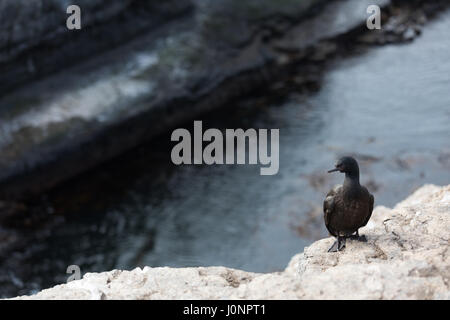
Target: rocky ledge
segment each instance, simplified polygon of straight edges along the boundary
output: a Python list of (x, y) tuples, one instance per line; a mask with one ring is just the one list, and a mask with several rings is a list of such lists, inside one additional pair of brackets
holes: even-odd
[(360, 231), (367, 236), (369, 242), (347, 241), (347, 246), (343, 252), (335, 253), (326, 252), (334, 240), (330, 237), (315, 242), (301, 253), (294, 256), (284, 271), (272, 273), (254, 273), (222, 267), (174, 268), (163, 267), (155, 268), (137, 268), (131, 271), (114, 270), (109, 272), (86, 274), (83, 279), (56, 286), (32, 296), (23, 296), (15, 299), (450, 299), (450, 195), (450, 185), (443, 187), (425, 185), (408, 198), (391, 209), (379, 205), (374, 211), (372, 218), (366, 227)]

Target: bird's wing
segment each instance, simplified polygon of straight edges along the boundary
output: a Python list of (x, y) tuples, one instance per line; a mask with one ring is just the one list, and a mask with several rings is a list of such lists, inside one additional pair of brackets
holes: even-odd
[(369, 193), (370, 203), (369, 209), (370, 213), (372, 213), (374, 204), (374, 197), (373, 195)]
[(364, 187), (369, 197), (369, 202), (368, 215), (363, 225), (364, 227), (367, 224), (371, 217), (373, 209), (374, 203), (374, 196), (368, 192), (366, 188)]
[(330, 227), (330, 223), (331, 217), (334, 211), (335, 203), (335, 197), (338, 192), (338, 191), (341, 186), (339, 185), (337, 186), (336, 186), (328, 192), (324, 201), (323, 204), (324, 217), (325, 225), (330, 233), (330, 234), (335, 235), (335, 233)]

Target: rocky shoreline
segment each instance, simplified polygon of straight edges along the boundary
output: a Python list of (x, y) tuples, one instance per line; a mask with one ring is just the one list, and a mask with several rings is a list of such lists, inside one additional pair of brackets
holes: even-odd
[[(446, 5), (443, 0), (435, 3), (379, 0), (375, 1), (348, 0), (329, 2), (326, 6), (320, 1), (305, 2), (305, 7), (292, 9), (293, 1), (273, 9), (268, 1), (260, 17), (248, 17), (251, 8), (241, 8), (239, 18), (227, 12), (227, 7), (198, 7), (195, 16), (180, 18), (125, 45), (92, 58), (67, 70), (8, 94), (0, 99), (0, 118), (6, 119), (0, 135), (0, 200), (26, 200), (39, 195), (80, 174), (122, 154), (172, 128), (214, 110), (226, 107), (232, 101), (290, 77), (294, 71), (298, 74), (295, 85), (313, 90), (320, 87), (321, 63), (340, 55), (349, 44), (376, 45), (387, 43), (409, 41), (420, 34), (420, 26)], [(383, 5), (384, 21), (389, 28), (384, 32), (366, 32), (364, 11), (368, 4)], [(208, 46), (209, 40), (219, 37), (224, 39), (222, 47)], [(242, 30), (235, 30), (229, 19), (242, 20)], [(224, 19), (217, 25), (213, 18), (218, 11), (225, 12)], [(197, 53), (203, 52), (200, 60)]]
[(301, 253), (295, 255), (284, 271), (271, 273), (255, 273), (223, 267), (172, 268), (166, 267), (135, 269), (130, 271), (116, 270), (100, 273), (88, 273), (81, 279), (43, 290), (35, 295), (17, 297), (13, 299), (446, 299), (450, 299), (450, 239), (448, 233), (450, 226), (450, 185), (440, 187), (433, 185), (425, 185), (392, 209), (381, 206), (376, 207), (367, 226), (360, 231), (368, 237), (368, 243), (348, 241), (346, 249), (338, 253), (328, 253), (327, 249), (334, 240), (330, 237), (315, 242)]

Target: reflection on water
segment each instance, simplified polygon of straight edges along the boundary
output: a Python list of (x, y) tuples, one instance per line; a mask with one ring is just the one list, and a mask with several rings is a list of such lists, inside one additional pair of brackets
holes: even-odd
[(260, 176), (258, 166), (175, 166), (170, 163), (169, 135), (122, 158), (94, 174), (88, 174), (49, 196), (57, 214), (64, 213), (65, 222), (47, 234), (40, 234), (25, 248), (2, 263), (1, 294), (8, 296), (23, 294), (64, 281), (69, 275), (64, 274), (68, 265), (78, 264), (83, 272), (99, 272), (115, 268), (131, 269), (137, 266), (175, 266), (220, 265), (258, 272), (265, 272), (283, 269), (291, 257), (313, 241), (327, 235), (322, 218), (322, 201), (327, 190), (344, 177), (325, 173), (341, 154), (354, 154), (360, 161), (362, 182), (374, 193), (376, 204), (391, 206), (425, 183), (446, 184), (450, 183), (450, 80), (449, 39), (450, 13), (424, 29), (424, 35), (412, 44), (375, 48), (366, 54), (339, 62), (326, 75), (321, 90), (313, 95), (290, 94), (283, 103), (267, 105), (262, 98), (240, 103), (236, 111), (226, 117), (204, 120), (209, 126), (225, 128), (280, 128), (280, 171), (276, 176)]

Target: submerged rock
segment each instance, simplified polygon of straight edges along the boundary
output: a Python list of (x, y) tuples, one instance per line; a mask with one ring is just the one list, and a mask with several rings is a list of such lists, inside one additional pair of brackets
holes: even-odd
[(367, 235), (368, 242), (348, 241), (344, 252), (328, 253), (327, 250), (334, 240), (330, 237), (316, 242), (294, 257), (284, 271), (262, 274), (221, 267), (175, 268), (162, 267), (158, 268), (137, 268), (131, 271), (117, 270), (100, 273), (88, 273), (81, 279), (44, 290), (33, 296), (22, 296), (14, 299), (450, 299), (449, 283), (450, 279), (450, 240), (448, 232), (450, 225), (450, 185), (443, 187), (425, 185), (392, 209), (380, 206), (376, 208), (367, 226), (361, 229), (359, 233)]

